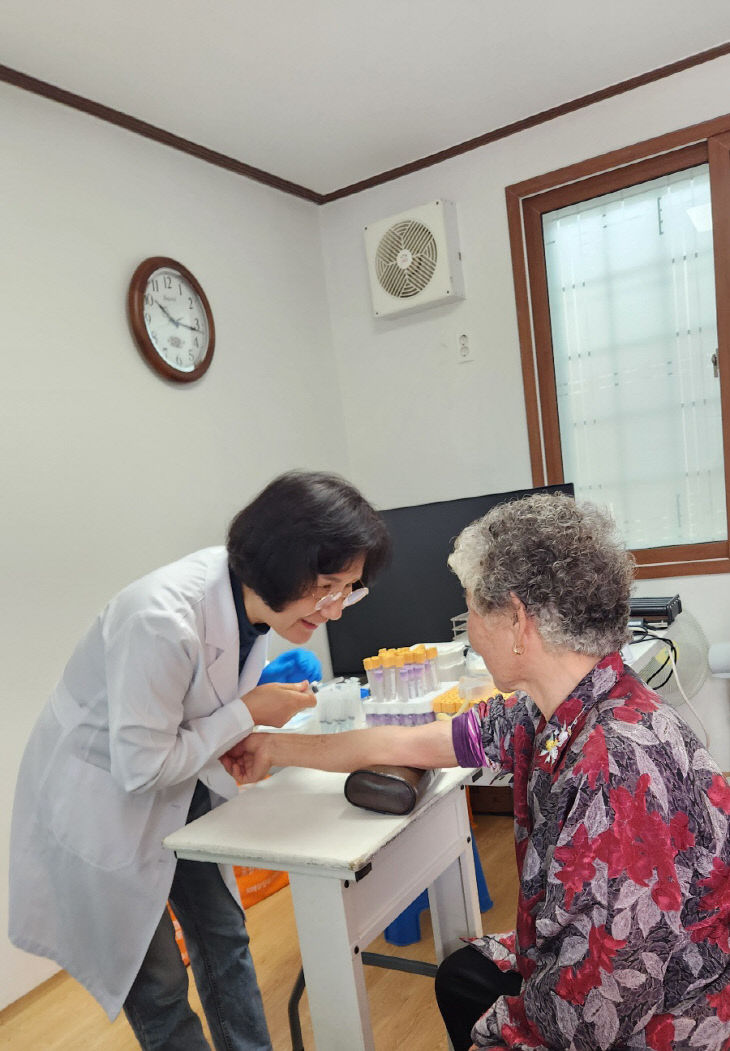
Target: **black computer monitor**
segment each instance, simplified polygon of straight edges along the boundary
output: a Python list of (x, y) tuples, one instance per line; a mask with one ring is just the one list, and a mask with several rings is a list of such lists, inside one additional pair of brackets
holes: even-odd
[(461, 583), (448, 567), (447, 560), (456, 537), (466, 525), (483, 515), (497, 504), (542, 492), (574, 495), (573, 484), (568, 483), (391, 509), (382, 512), (393, 542), (392, 563), (376, 579), (367, 598), (346, 611), (339, 621), (327, 622), (327, 632), (334, 675), (363, 675), (362, 659), (377, 654), (380, 648), (449, 641), (452, 637), (451, 618), (466, 611)]

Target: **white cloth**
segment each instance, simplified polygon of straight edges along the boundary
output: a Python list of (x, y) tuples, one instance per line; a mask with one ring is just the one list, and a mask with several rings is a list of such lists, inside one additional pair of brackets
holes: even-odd
[[(252, 729), (251, 715), (239, 698), (256, 685), (265, 662), (267, 636), (257, 639), (238, 678), (239, 633), (224, 547), (207, 548), (155, 571), (124, 589), (104, 609), (77, 647), (33, 731), (19, 770), (11, 832), (10, 939), (20, 948), (55, 960), (94, 995), (112, 1019), (119, 1013), (165, 906), (175, 867), (175, 856), (161, 845), (164, 837), (184, 824), (197, 778), (213, 789), (213, 806), (236, 794), (236, 785), (216, 758)], [(231, 870), (226, 880), (235, 894)]]

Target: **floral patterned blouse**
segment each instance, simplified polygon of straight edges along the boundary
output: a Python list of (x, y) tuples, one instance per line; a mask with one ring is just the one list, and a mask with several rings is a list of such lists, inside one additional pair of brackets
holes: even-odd
[(492, 698), (453, 720), (453, 741), (460, 766), (492, 766), (513, 774), (516, 854), (520, 886), (516, 932), (482, 938), (471, 943), (504, 970), (517, 970), (524, 977), (520, 995), (500, 997), (475, 1025), (472, 1035), (477, 1047), (535, 1049), (652, 1049), (656, 1051), (730, 1051), (730, 787), (706, 750), (680, 717), (612, 654), (601, 660), (546, 722), (526, 694)]

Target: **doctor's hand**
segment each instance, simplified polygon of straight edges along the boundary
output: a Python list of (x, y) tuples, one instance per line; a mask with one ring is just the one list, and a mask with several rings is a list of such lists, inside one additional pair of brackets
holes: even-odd
[(272, 761), (267, 748), (267, 735), (252, 733), (240, 741), (220, 757), (220, 761), (231, 776), (240, 784), (252, 783), (263, 779), (268, 773), (272, 765)]
[(301, 710), (315, 706), (316, 700), (307, 680), (297, 683), (270, 683), (259, 685), (245, 695), (242, 699), (249, 711), (255, 725), (266, 725), (280, 728)]

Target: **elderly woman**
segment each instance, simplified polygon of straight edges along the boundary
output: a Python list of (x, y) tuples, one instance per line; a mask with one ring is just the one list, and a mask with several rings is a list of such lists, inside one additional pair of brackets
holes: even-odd
[(516, 855), (520, 886), (516, 932), (476, 940), (443, 961), (437, 979), (438, 1003), (456, 1051), (473, 1047), (547, 1048), (718, 1049), (730, 1047), (730, 789), (709, 754), (676, 713), (624, 666), (618, 649), (625, 640), (633, 565), (606, 514), (565, 497), (539, 495), (495, 508), (461, 533), (449, 562), (465, 587), (469, 611), (468, 634), (504, 694), (452, 720), (415, 728), (383, 727), (333, 736), (251, 735), (223, 762), (243, 779), (257, 780), (271, 763), (347, 771), (377, 762), (418, 766), (489, 766), (513, 773)]

